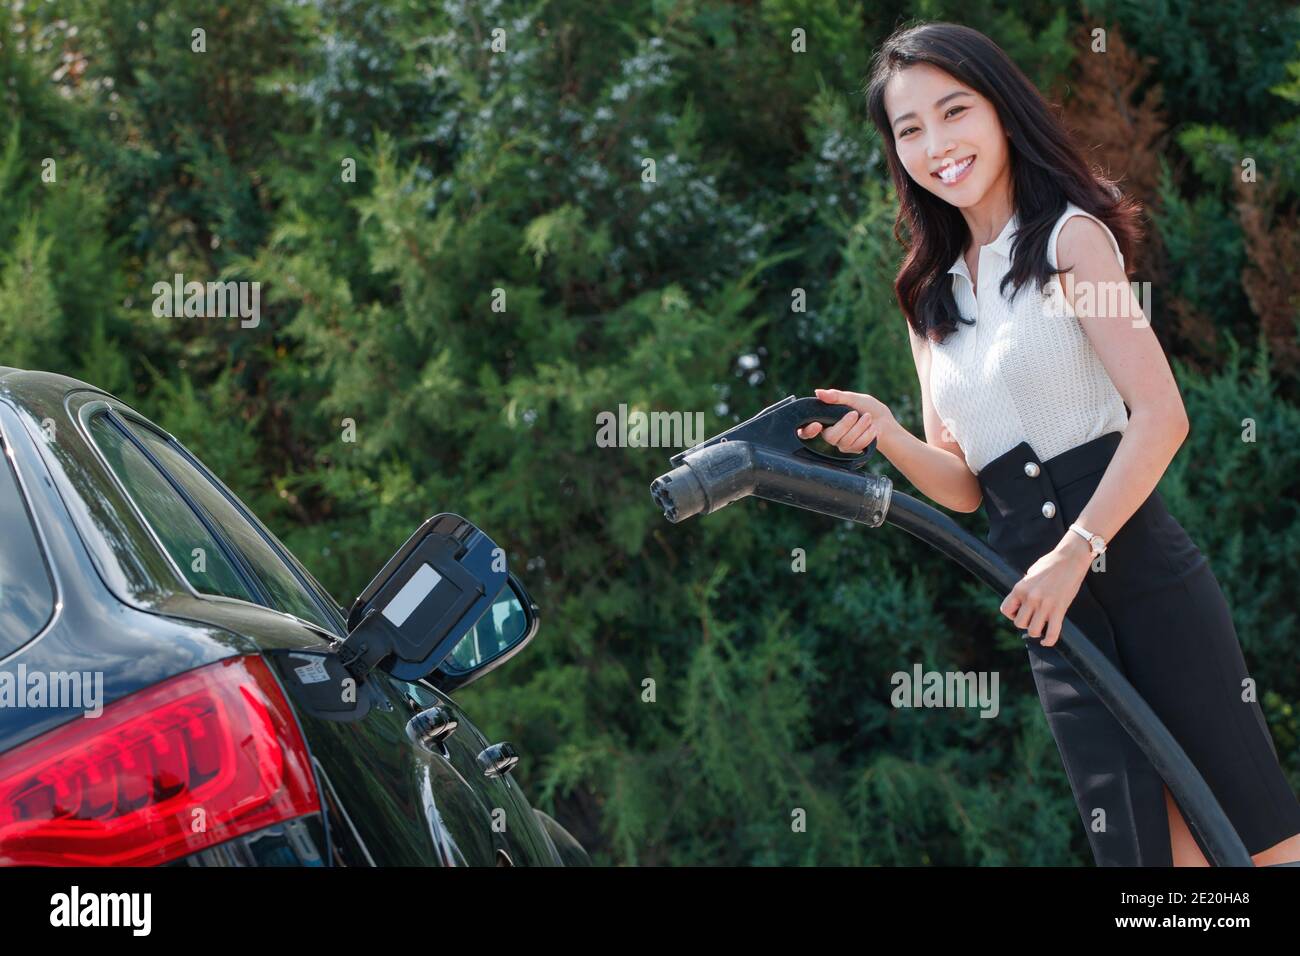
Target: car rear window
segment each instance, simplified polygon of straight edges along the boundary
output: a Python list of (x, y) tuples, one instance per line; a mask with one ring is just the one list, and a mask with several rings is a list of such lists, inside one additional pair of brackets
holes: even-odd
[(305, 586), (238, 508), (186, 458), (179, 448), (150, 429), (132, 421), (127, 425), (193, 501), (210, 516), (265, 589), (273, 607), (328, 629), (332, 625)]
[(50, 619), (54, 609), (54, 589), (29, 511), (7, 454), (0, 454), (5, 460), (0, 466), (0, 656), (18, 648), (35, 636)]
[(92, 417), (89, 426), (96, 443), (141, 513), (179, 569), (196, 591), (241, 599), (255, 603), (255, 599), (216, 539), (166, 478), (113, 422), (103, 414)]

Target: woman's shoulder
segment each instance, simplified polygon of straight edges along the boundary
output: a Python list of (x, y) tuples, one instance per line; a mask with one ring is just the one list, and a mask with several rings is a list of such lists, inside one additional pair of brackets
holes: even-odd
[(1049, 262), (1053, 269), (1059, 268), (1058, 241), (1063, 228), (1070, 219), (1079, 216), (1090, 219), (1099, 225), (1108, 239), (1122, 269), (1124, 268), (1124, 259), (1118, 243), (1112, 231), (1100, 218), (1075, 204), (1067, 201), (1066, 208), (1058, 218), (1049, 237), (1047, 252)]

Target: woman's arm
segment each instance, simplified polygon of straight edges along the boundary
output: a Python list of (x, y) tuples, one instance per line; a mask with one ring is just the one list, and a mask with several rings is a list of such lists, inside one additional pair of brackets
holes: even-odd
[(828, 442), (846, 453), (858, 453), (874, 439), (878, 448), (922, 493), (951, 510), (970, 512), (978, 508), (982, 500), (982, 489), (966, 463), (964, 454), (931, 405), (928, 385), (930, 356), (928, 343), (915, 337), (907, 326), (921, 387), (924, 429), (928, 440), (919, 440), (899, 423), (888, 407), (869, 394), (833, 389), (815, 389), (817, 397), (828, 403), (849, 405), (853, 409), (825, 431), (818, 422), (797, 431), (805, 440), (820, 434)]
[[(848, 405), (851, 409), (837, 423), (823, 430), (821, 423), (811, 423), (796, 431), (800, 438), (809, 439), (819, 434), (830, 444), (845, 453), (858, 454), (872, 441), (876, 441), (878, 450), (902, 471), (923, 493), (952, 510), (973, 511), (980, 505), (982, 493), (977, 481), (968, 469), (960, 448), (950, 441), (937, 440), (938, 447), (919, 440), (898, 423), (890, 408), (870, 394), (835, 389), (815, 388), (816, 397), (827, 403)], [(926, 415), (927, 434), (946, 436), (932, 412)]]
[(928, 342), (916, 336), (907, 324), (909, 339), (920, 385), (925, 441), (917, 438), (891, 416), (879, 434), (877, 447), (923, 494), (950, 510), (973, 513), (982, 503), (982, 490), (976, 477), (967, 466), (963, 452), (931, 404), (929, 384), (930, 351)]
[[(1088, 530), (1110, 540), (1149, 496), (1188, 432), (1188, 420), (1169, 365), (1102, 227), (1088, 217), (1071, 217), (1059, 233), (1057, 261), (1073, 264), (1062, 279), (1067, 299), (1110, 377), (1131, 411), (1122, 439), (1097, 486), (1076, 521)], [(1083, 537), (1067, 530), (1058, 544), (1032, 564), (1004, 600), (999, 610), (1033, 638), (1041, 638), (1044, 647), (1057, 642), (1064, 617), (1094, 559)]]
[[(1074, 265), (1062, 279), (1065, 294), (1093, 347), (1131, 412), (1124, 435), (1098, 486), (1077, 519), (1083, 527), (1110, 540), (1152, 492), (1189, 431), (1188, 418), (1169, 363), (1100, 224), (1086, 217), (1072, 216), (1060, 230), (1057, 261)], [(1091, 563), (1089, 545), (1080, 535), (1067, 531), (1060, 546)]]

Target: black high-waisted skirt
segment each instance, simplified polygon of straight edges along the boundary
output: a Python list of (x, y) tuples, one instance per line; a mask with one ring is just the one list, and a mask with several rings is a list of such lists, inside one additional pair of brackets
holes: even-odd
[[(1225, 598), (1207, 560), (1154, 491), (1109, 542), (1104, 557), (1090, 568), (1067, 615), (1141, 693), (1199, 770), (1252, 855), (1300, 832), (1300, 802), (1286, 780), (1261, 708), (1244, 689), (1248, 672)], [(1043, 647), (1039, 638), (1024, 639), (1039, 697), (1056, 743), (1097, 865), (1172, 866), (1172, 859), (1163, 781), (1137, 745), (1055, 647)], [(1021, 572), (1057, 545), (1088, 502), (1121, 440), (1121, 432), (1111, 432), (1043, 461), (1025, 441), (986, 465), (978, 474), (990, 527), (987, 544)]]

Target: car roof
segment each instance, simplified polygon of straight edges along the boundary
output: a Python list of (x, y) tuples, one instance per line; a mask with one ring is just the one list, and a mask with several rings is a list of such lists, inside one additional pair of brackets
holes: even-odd
[(88, 390), (108, 394), (104, 389), (64, 374), (46, 371), (22, 369), (8, 366), (0, 366), (0, 394), (17, 404), (25, 406), (30, 399), (37, 398), (45, 400), (77, 390)]
[[(148, 529), (136, 518), (126, 498), (119, 492), (107, 467), (93, 450), (68, 406), (71, 397), (78, 393), (90, 400), (114, 398), (109, 392), (74, 378), (57, 373), (0, 366), (0, 402), (14, 409), (29, 429), (28, 442), (36, 447), (50, 478), (66, 501), (80, 500), (88, 520), (83, 521), (74, 507), (69, 511), (106, 584), (125, 602), (140, 607), (154, 605), (160, 595), (175, 587), (176, 573), (155, 547), (130, 548), (135, 556), (130, 561), (123, 557), (124, 541), (147, 541)], [(60, 453), (55, 454), (50, 443), (32, 440), (48, 421), (58, 430)], [(87, 493), (91, 487), (100, 489), (100, 493)]]

